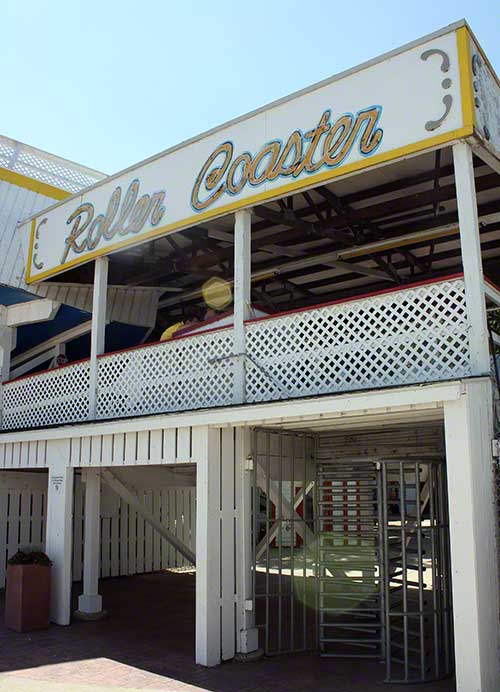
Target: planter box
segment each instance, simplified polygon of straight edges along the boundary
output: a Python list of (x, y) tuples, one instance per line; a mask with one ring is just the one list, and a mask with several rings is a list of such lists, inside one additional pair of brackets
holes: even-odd
[(37, 564), (20, 564), (18, 565), (8, 565), (6, 579), (5, 618), (5, 626), (19, 632), (25, 632), (33, 630), (44, 629), (49, 626), (51, 578), (51, 567)]

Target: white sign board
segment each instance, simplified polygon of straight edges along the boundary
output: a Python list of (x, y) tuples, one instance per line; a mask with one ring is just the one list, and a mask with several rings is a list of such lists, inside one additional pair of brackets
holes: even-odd
[(476, 130), (482, 139), (484, 145), (491, 149), (496, 156), (500, 158), (500, 83), (485, 55), (475, 41), (471, 37), (470, 42), (470, 56), (473, 79), (474, 109)]
[(316, 86), (231, 123), (111, 178), (63, 202), (32, 220), (27, 273), (27, 283), (35, 282), (97, 257), (256, 203), (329, 181), (339, 176), (435, 146), (469, 134), (462, 101), (467, 63), (468, 37), (466, 28), (459, 28), (408, 48)]

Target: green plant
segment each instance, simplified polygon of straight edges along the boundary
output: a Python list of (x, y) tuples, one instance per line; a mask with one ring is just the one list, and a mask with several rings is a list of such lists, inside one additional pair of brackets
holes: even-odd
[(8, 560), (8, 564), (12, 565), (29, 564), (37, 564), (47, 566), (51, 566), (52, 562), (46, 554), (40, 550), (37, 550), (28, 548), (19, 550)]

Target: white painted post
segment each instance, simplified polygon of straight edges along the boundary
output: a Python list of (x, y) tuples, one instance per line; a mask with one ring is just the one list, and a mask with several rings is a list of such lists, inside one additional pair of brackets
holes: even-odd
[(85, 485), (84, 536), (83, 587), (83, 593), (79, 596), (77, 616), (86, 619), (97, 619), (103, 616), (102, 605), (102, 598), (99, 593), (100, 553), (100, 509), (101, 479), (99, 470), (92, 468), (82, 469), (82, 481)]
[(238, 616), (239, 632), (238, 653), (247, 654), (258, 650), (258, 631), (255, 627), (255, 602), (253, 590), (252, 567), (252, 525), (251, 498), (254, 474), (253, 460), (251, 456), (251, 430), (245, 427), (236, 429), (236, 463), (237, 477), (236, 482), (240, 483), (240, 493), (238, 494), (240, 505), (237, 509), (238, 534), (237, 539), (237, 572), (239, 576), (238, 591)]
[(3, 383), (9, 380), (11, 364), (11, 351), (13, 350), (16, 333), (14, 328), (4, 326), (0, 326), (0, 407), (0, 424), (3, 420)]
[(242, 403), (246, 400), (246, 363), (244, 355), (246, 349), (245, 330), (244, 321), (250, 318), (251, 314), (251, 210), (242, 210), (235, 213), (234, 241), (234, 324), (233, 328), (234, 338), (234, 353), (238, 355), (234, 360), (234, 380), (233, 403), (237, 404)]
[(105, 340), (106, 313), (107, 301), (107, 287), (108, 269), (109, 261), (107, 257), (100, 257), (95, 260), (94, 281), (92, 313), (91, 347), (90, 364), (89, 405), (89, 420), (95, 419), (97, 406), (98, 382), (98, 365), (97, 356), (104, 352)]
[(8, 327), (4, 326), (5, 327), (0, 327), (1, 331), (0, 340), (0, 353), (1, 381), (2, 383), (8, 380), (10, 375), (11, 357), (11, 352), (14, 347), (15, 328)]
[(499, 648), (499, 627), (498, 568), (495, 535), (494, 482), (491, 442), (493, 434), (492, 415), (492, 391), (490, 378), (483, 378), (464, 383), (464, 393), (459, 399), (444, 403), (445, 429), (450, 528), (456, 672), (456, 692), (495, 692), (500, 681)]
[(196, 432), (198, 437), (197, 444), (200, 454), (197, 458), (197, 489), (196, 544), (197, 548), (196, 593), (196, 648), (195, 655), (196, 663), (206, 666), (214, 666), (221, 662), (221, 591), (220, 571), (221, 567), (220, 472), (220, 430), (200, 426)]
[(51, 621), (60, 625), (68, 625), (70, 621), (71, 593), (72, 575), (71, 571), (72, 563), (72, 523), (73, 501), (73, 482), (74, 470), (69, 466), (70, 460), (69, 440), (52, 440), (48, 442), (47, 455), (49, 463), (46, 534), (46, 551), (53, 564), (52, 568), (51, 607)]
[(453, 154), (459, 225), (467, 311), (470, 329), (469, 334), (471, 371), (473, 375), (483, 375), (489, 373), (490, 367), (490, 362), (482, 264), (476, 194), (472, 153), (470, 145), (464, 142), (459, 142), (453, 145)]

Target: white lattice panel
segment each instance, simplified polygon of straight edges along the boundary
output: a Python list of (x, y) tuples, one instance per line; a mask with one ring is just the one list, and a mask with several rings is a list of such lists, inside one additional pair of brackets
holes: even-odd
[(7, 383), (3, 388), (3, 429), (9, 429), (28, 428), (46, 426), (62, 423), (83, 421), (88, 418), (89, 404), (88, 392), (89, 388), (89, 362), (85, 361)]
[(106, 176), (100, 173), (42, 151), (8, 138), (0, 136), (0, 166), (70, 192), (76, 192), (97, 182)]
[[(249, 358), (247, 365), (247, 401), (253, 402), (451, 379), (470, 375), (468, 333), (463, 279), (455, 279), (259, 321), (246, 326)], [(231, 328), (109, 355), (99, 358), (97, 418), (102, 419), (179, 411), (230, 405), (233, 398), (233, 341)], [(4, 388), (4, 429), (36, 427), (86, 420), (88, 413), (89, 361), (8, 383)]]
[(469, 375), (469, 355), (467, 321), (463, 279), (456, 279), (292, 314), (251, 324), (247, 330), (248, 352), (257, 364), (249, 364), (247, 372), (247, 400), (253, 402), (449, 379)]
[(212, 359), (223, 358), (232, 353), (232, 330), (225, 330), (217, 332), (197, 335), (192, 337), (115, 354), (100, 359), (97, 413), (98, 418), (128, 416), (220, 406), (231, 403), (232, 397), (233, 367), (229, 358), (213, 364)]

